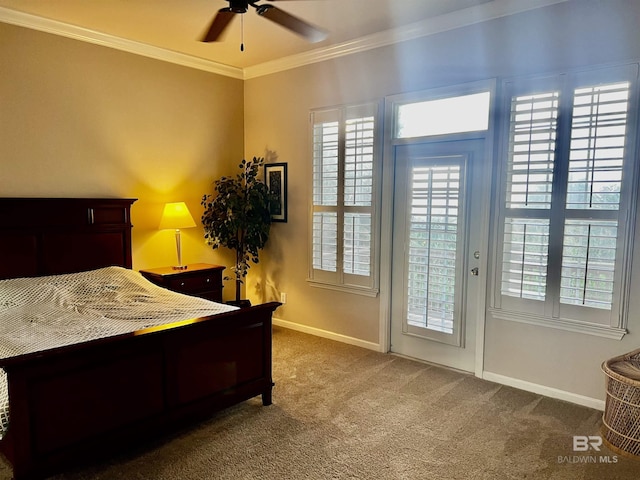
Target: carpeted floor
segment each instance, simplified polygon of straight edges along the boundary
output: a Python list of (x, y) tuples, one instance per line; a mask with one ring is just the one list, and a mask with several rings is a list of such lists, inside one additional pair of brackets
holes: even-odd
[[(95, 465), (53, 477), (57, 480), (88, 480), (319, 479), (390, 479), (518, 479), (601, 479), (640, 479), (640, 461), (615, 455), (602, 446), (601, 452), (573, 452), (573, 435), (599, 435), (601, 412), (491, 383), (464, 374), (387, 355), (280, 328), (274, 328), (274, 404), (264, 408), (258, 397), (217, 414), (207, 421), (142, 446), (137, 450)], [(0, 480), (10, 479), (9, 468), (2, 464)]]

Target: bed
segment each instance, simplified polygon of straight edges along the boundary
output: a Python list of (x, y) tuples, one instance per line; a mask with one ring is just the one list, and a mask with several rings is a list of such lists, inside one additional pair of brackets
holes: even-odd
[[(261, 396), (263, 405), (271, 404), (271, 315), (279, 303), (275, 302), (239, 309), (169, 292), (155, 286), (132, 270), (130, 209), (135, 199), (0, 198), (0, 323), (0, 394), (0, 450), (12, 466), (15, 479), (41, 478), (127, 447), (255, 396)], [(92, 303), (97, 297), (121, 312), (123, 291), (145, 308), (135, 324), (127, 314), (102, 315), (101, 302)], [(25, 314), (18, 294), (12, 289), (24, 286), (30, 289), (28, 296), (53, 301)], [(65, 310), (56, 322), (65, 325), (60, 334), (48, 334), (53, 310)], [(173, 305), (171, 314), (160, 315), (154, 302), (157, 294)], [(83, 322), (84, 309), (107, 318), (106, 323), (96, 324)], [(40, 328), (36, 342), (24, 341), (23, 329), (32, 332), (35, 325)], [(79, 302), (66, 294), (80, 288), (87, 297)], [(122, 286), (128, 282), (134, 284), (133, 290)]]

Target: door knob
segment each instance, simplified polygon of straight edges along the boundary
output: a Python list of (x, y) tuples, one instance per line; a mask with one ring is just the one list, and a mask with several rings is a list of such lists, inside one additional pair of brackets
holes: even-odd
[(475, 267), (471, 269), (471, 275), (476, 276), (480, 275), (479, 274), (479, 270), (478, 267)]

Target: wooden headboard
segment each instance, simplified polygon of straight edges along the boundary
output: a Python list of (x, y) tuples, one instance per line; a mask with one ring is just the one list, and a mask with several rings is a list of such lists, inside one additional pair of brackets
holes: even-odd
[(54, 198), (0, 198), (0, 279), (70, 273), (115, 265), (132, 268), (130, 208), (135, 199)]

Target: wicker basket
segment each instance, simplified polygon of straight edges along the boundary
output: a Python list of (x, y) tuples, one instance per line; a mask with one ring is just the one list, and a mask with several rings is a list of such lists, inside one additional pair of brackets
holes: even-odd
[(608, 360), (602, 364), (602, 369), (606, 376), (606, 401), (602, 428), (605, 444), (612, 450), (618, 453), (629, 454), (640, 458), (640, 349)]

